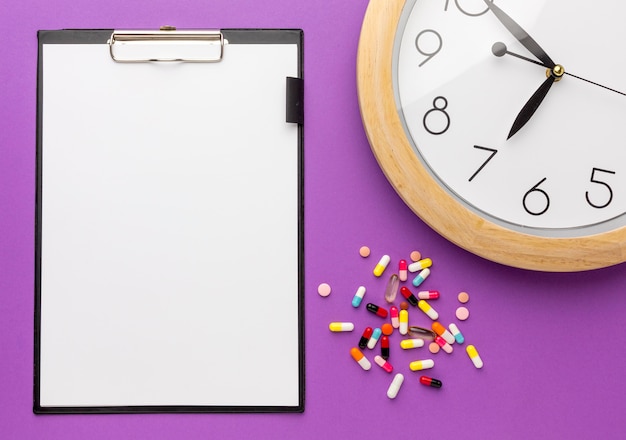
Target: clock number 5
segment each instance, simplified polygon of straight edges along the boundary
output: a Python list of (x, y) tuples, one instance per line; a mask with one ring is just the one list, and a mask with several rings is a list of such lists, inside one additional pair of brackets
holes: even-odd
[(608, 192), (608, 199), (605, 203), (601, 204), (597, 204), (593, 202), (590, 198), (590, 193), (588, 190), (585, 194), (586, 199), (588, 204), (595, 208), (601, 209), (607, 207), (611, 203), (613, 196), (613, 192), (610, 186), (604, 181), (600, 180), (596, 177), (596, 173), (604, 173), (615, 174), (615, 171), (606, 170), (593, 167), (590, 180), (593, 183), (603, 186)]
[(522, 200), (524, 209), (530, 214), (536, 216), (544, 214), (548, 209), (550, 205), (550, 199), (547, 193), (538, 187), (548, 178), (544, 178), (526, 192)]

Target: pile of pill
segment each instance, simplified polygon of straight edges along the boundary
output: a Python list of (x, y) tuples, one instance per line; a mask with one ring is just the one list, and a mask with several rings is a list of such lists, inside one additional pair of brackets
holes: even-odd
[[(362, 308), (376, 317), (377, 323), (365, 328), (357, 344), (348, 350), (354, 361), (366, 372), (372, 368), (371, 356), (376, 365), (389, 374), (394, 373), (394, 367), (390, 361), (390, 338), (395, 333), (401, 334), (399, 345), (403, 351), (424, 347), (428, 341), (428, 349), (433, 355), (442, 350), (448, 354), (452, 353), (454, 344), (465, 344), (465, 338), (456, 323), (451, 323), (446, 327), (440, 322), (439, 314), (433, 305), (440, 297), (440, 292), (436, 290), (419, 290), (414, 293), (429, 277), (433, 263), (430, 258), (423, 258), (419, 250), (410, 253), (411, 264), (401, 258), (397, 264), (397, 271), (389, 275), (383, 294), (369, 295), (364, 308), (362, 305), (367, 293), (366, 287), (362, 285), (357, 288), (351, 301), (352, 308)], [(468, 292), (461, 292), (456, 296), (460, 305), (454, 313), (459, 322), (469, 319), (469, 310), (466, 306), (470, 298)], [(434, 369), (436, 360), (417, 355), (420, 359), (412, 360), (408, 365), (408, 369), (413, 372)], [(373, 274), (377, 279), (390, 272), (391, 259), (389, 255), (383, 255), (373, 269)], [(402, 373), (395, 373), (386, 395), (393, 400), (398, 394), (405, 378)], [(464, 348), (474, 368), (483, 368), (483, 362), (475, 346), (468, 343)], [(353, 322), (331, 322), (328, 327), (331, 332), (351, 332), (356, 328)], [(431, 322), (430, 327), (411, 325), (409, 321), (409, 313), (423, 313)], [(418, 382), (426, 387), (441, 388), (443, 384), (442, 379), (421, 375)], [(326, 297), (330, 295), (332, 289), (328, 283), (321, 283), (318, 287), (319, 296)], [(372, 252), (366, 245), (359, 248), (359, 255), (364, 258), (368, 258)], [(379, 344), (379, 354), (368, 354), (375, 351)], [(397, 300), (401, 301), (396, 305)]]

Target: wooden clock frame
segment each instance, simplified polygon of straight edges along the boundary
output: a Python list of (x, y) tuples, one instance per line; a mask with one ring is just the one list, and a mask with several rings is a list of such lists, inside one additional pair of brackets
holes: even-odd
[(409, 207), (430, 227), (455, 244), (481, 257), (510, 266), (540, 271), (563, 272), (583, 271), (614, 265), (626, 261), (626, 226), (598, 234), (571, 238), (534, 236), (504, 228), (470, 210), (451, 195), (435, 180), (416, 155), (398, 114), (394, 95), (392, 66), (396, 31), (406, 0), (370, 0), (363, 22), (357, 54), (357, 85), (360, 109), (365, 130), (372, 150), (383, 172), (395, 190)]

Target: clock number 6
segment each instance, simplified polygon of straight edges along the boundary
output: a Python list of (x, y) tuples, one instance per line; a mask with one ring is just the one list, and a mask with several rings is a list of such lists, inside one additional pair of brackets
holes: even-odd
[[(523, 206), (526, 211), (527, 212), (532, 215), (537, 216), (544, 214), (548, 209), (550, 205), (550, 200), (548, 194), (543, 190), (538, 187), (548, 178), (544, 178), (530, 189), (530, 190), (526, 192), (523, 198)], [(538, 196), (542, 200), (536, 200)], [(529, 204), (538, 206), (532, 206), (529, 208)], [(532, 200), (529, 200), (529, 196)]]
[(590, 200), (589, 191), (585, 192), (585, 196), (588, 204), (595, 208), (601, 209), (607, 207), (611, 203), (613, 196), (613, 192), (610, 186), (605, 182), (596, 178), (596, 172), (600, 173), (604, 173), (615, 174), (615, 171), (606, 170), (593, 167), (590, 180), (593, 183), (604, 186), (608, 191), (608, 200), (603, 204), (598, 204), (594, 203)]

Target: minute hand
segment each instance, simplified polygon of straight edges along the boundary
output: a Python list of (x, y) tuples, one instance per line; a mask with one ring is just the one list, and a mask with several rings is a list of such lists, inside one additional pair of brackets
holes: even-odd
[(488, 7), (513, 36), (539, 60), (543, 63), (545, 67), (552, 69), (556, 65), (548, 55), (539, 45), (523, 28), (491, 1), (487, 0), (484, 0)]

